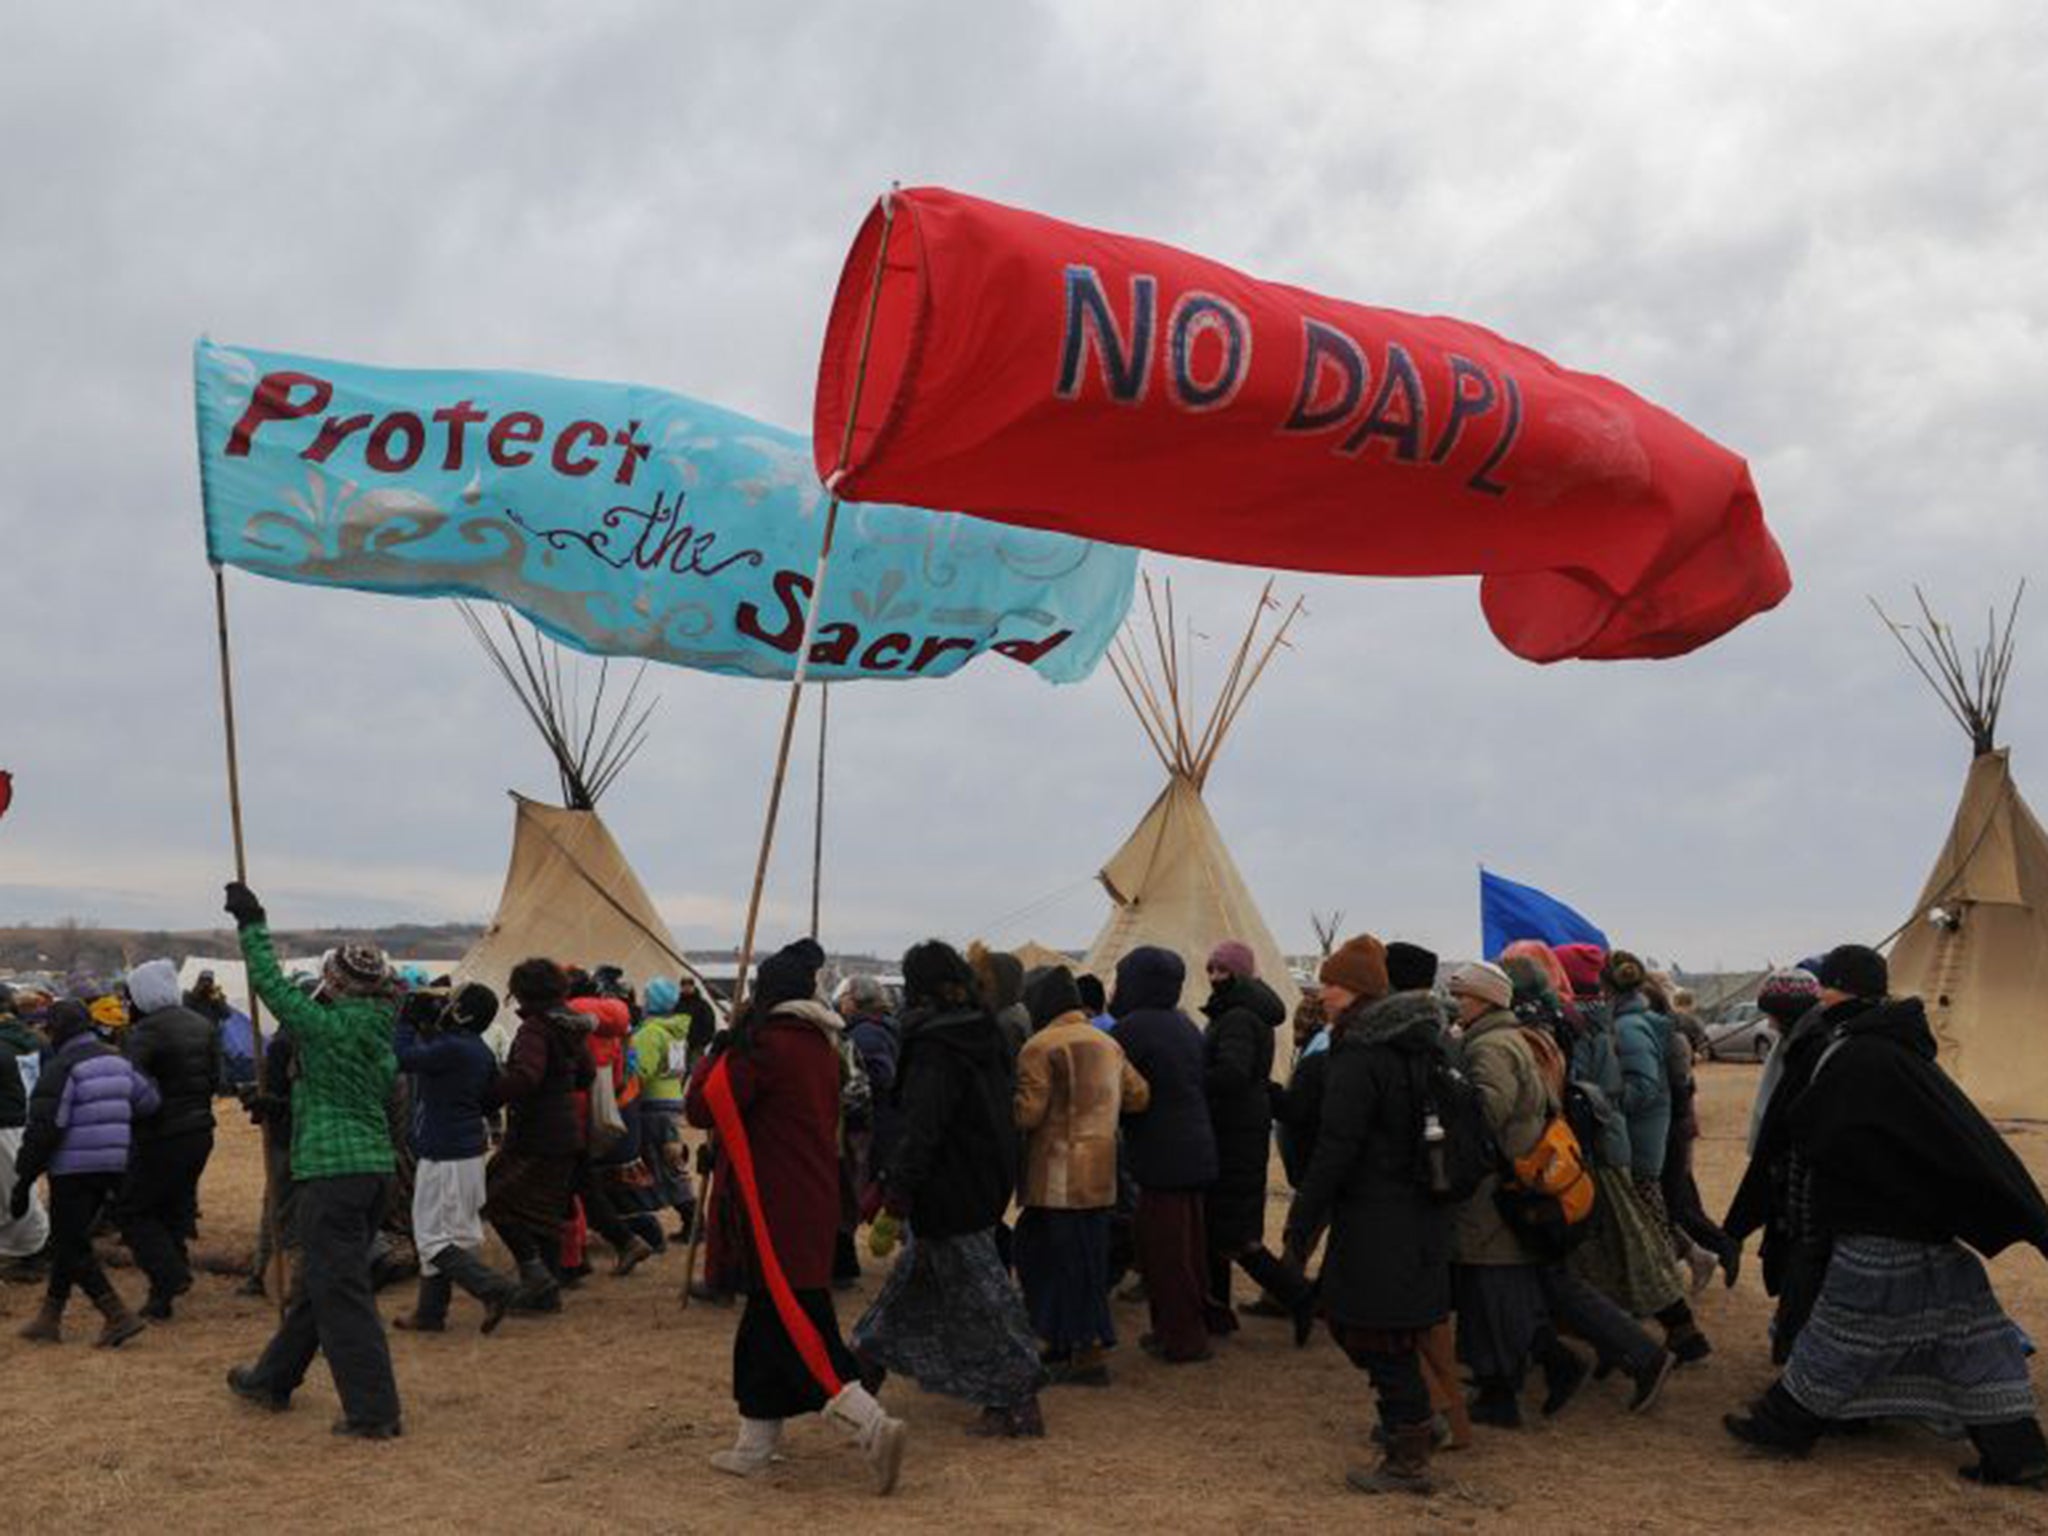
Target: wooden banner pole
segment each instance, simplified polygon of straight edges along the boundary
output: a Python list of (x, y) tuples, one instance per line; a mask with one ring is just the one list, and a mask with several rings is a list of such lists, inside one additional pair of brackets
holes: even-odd
[[(247, 860), (240, 787), (238, 746), (224, 568), (219, 562), (211, 562), (214, 591), (229, 806), (236, 881), (247, 884)], [(268, 1235), (271, 1258), (271, 1279), (280, 1313), (284, 1310), (289, 1269), (276, 1216), (276, 1192), (271, 1174), (267, 1128), (259, 1127), (264, 1171), (259, 1249)], [(260, 1000), (251, 986), (247, 998), (256, 1086), (259, 1096), (268, 1096), (269, 1083)]]

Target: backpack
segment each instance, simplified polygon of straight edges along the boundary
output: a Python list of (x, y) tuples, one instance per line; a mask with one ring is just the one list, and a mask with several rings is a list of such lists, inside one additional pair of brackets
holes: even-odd
[(1502, 1158), (1501, 1178), (1495, 1192), (1496, 1205), (1506, 1225), (1544, 1262), (1560, 1262), (1591, 1230), (1589, 1219), (1597, 1202), (1597, 1187), (1577, 1137), (1564, 1113), (1554, 1113), (1531, 1150), (1519, 1158)]
[(1456, 1205), (1470, 1198), (1496, 1169), (1497, 1157), (1478, 1087), (1463, 1071), (1439, 1055), (1424, 1067), (1417, 1088), (1418, 1114), (1417, 1178), (1433, 1202)]

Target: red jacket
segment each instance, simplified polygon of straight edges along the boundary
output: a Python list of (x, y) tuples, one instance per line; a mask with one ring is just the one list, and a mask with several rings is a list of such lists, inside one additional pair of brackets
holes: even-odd
[[(710, 1129), (713, 1121), (702, 1095), (702, 1080), (714, 1060), (730, 1060), (729, 1083), (751, 1147), (762, 1204), (775, 1252), (793, 1290), (822, 1289), (831, 1284), (833, 1252), (840, 1218), (839, 1127), (842, 1064), (837, 1042), (839, 1018), (822, 1004), (803, 1002), (784, 1005), (755, 1030), (751, 1047), (702, 1061), (692, 1074), (684, 1107), (691, 1124)], [(721, 1202), (740, 1198), (721, 1155), (717, 1186)]]

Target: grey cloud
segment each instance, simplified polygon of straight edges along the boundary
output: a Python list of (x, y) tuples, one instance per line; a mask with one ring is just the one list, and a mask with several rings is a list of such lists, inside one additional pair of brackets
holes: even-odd
[[(1652, 953), (1741, 964), (1891, 927), (1910, 900), (1947, 824), (1967, 750), (1877, 630), (1862, 595), (1903, 603), (1917, 578), (1969, 623), (2040, 555), (2047, 474), (2036, 420), (2048, 375), (2047, 20), (2028, 7), (1581, 5), (1566, 28), (1551, 11), (1496, 2), (1461, 6), (862, 6), (181, 8), (121, 15), (17, 7), (0, 25), (0, 258), (10, 365), (1, 388), (0, 758), (20, 776), (20, 803), (0, 829), (0, 904), (120, 920), (207, 921), (227, 862), (207, 575), (200, 560), (187, 350), (194, 334), (396, 364), (505, 366), (665, 384), (803, 427), (817, 342), (847, 240), (888, 180), (936, 181), (1192, 247), (1270, 277), (1393, 306), (1459, 314), (1638, 389), (1748, 454), (1800, 586), (1783, 610), (1672, 664), (1533, 669), (1486, 634), (1473, 583), (1285, 580), (1314, 610), (1251, 704), (1212, 784), (1211, 805), (1283, 941), (1305, 944), (1310, 906), (1460, 953), (1476, 941), (1475, 863), (1552, 886)], [(303, 916), (482, 917), (503, 871), (511, 788), (550, 793), (546, 758), (446, 609), (232, 577), (254, 873)], [(1055, 691), (994, 660), (943, 683), (836, 693), (827, 875), (829, 940), (885, 947), (1026, 912), (1003, 937), (1084, 942), (1103, 909), (1084, 881), (1150, 803), (1159, 774), (1109, 680)], [(729, 942), (750, 875), (781, 691), (681, 672), (663, 675), (655, 741), (607, 809), (644, 875), (692, 942)], [(1220, 647), (1248, 611), (1258, 573), (1161, 560)], [(773, 873), (773, 932), (805, 919), (810, 800), (808, 764), (792, 789)], [(2048, 760), (2041, 620), (2024, 627), (2009, 729), (2022, 766)]]

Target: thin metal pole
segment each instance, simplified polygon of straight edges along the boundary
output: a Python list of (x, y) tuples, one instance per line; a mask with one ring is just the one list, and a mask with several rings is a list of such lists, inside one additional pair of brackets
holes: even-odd
[[(787, 771), (789, 755), (816, 629), (823, 606), (825, 580), (841, 501), (835, 490), (831, 497), (802, 636), (785, 711), (767, 811), (744, 928), (732, 1006), (735, 1018), (745, 1000), (765, 883)], [(834, 473), (827, 484), (834, 487), (849, 463), (869, 360), (896, 207), (892, 194), (883, 199), (883, 224), (876, 255), (867, 311), (845, 428)]]
[[(237, 882), (247, 884), (247, 864), (239, 776), (238, 746), (224, 570), (219, 562), (212, 563), (231, 831)], [(260, 1133), (264, 1174), (260, 1240), (266, 1232), (271, 1237), (272, 1271), (280, 1314), (284, 1311), (287, 1267), (283, 1244), (277, 1240), (276, 1197), (268, 1152), (268, 1131)], [(260, 1000), (251, 986), (247, 997), (257, 1094), (268, 1094), (268, 1076)]]
[[(729, 1017), (737, 1023), (746, 999), (761, 906), (797, 718), (819, 618), (840, 503), (835, 486), (848, 465), (866, 376), (896, 208), (893, 192), (883, 197), (883, 221), (846, 423), (834, 472), (827, 481), (831, 496), (779, 740), (771, 789), (745, 922)], [(711, 1213), (710, 1198), (717, 1175), (715, 1160), (687, 1254), (682, 1306), (688, 1308), (700, 1240)]]
[(819, 708), (818, 741), (812, 869), (810, 935), (821, 943), (821, 902), (822, 864), (825, 824), (826, 775), (830, 683), (822, 682), (817, 685)]

